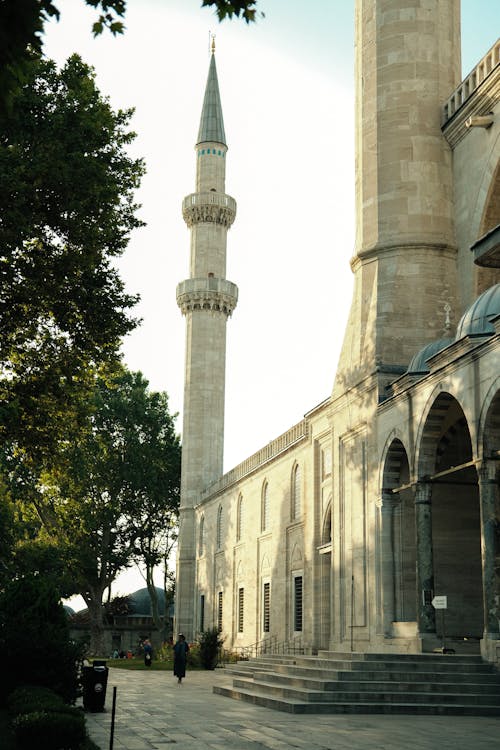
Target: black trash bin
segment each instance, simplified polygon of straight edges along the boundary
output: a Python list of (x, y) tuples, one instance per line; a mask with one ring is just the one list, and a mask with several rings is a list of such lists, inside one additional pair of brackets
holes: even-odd
[(109, 670), (105, 661), (93, 661), (92, 666), (84, 666), (82, 673), (83, 697), (83, 706), (85, 710), (94, 711), (103, 711), (105, 702), (108, 674)]

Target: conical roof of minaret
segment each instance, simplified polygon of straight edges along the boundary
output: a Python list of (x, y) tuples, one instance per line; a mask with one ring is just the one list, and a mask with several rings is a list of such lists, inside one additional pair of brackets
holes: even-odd
[(217, 142), (226, 145), (223, 118), (217, 75), (215, 60), (215, 56), (212, 52), (201, 117), (197, 144), (205, 142)]

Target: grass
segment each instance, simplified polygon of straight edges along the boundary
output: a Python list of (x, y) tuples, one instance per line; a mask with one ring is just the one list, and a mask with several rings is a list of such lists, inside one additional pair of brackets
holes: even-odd
[(138, 671), (149, 671), (153, 670), (160, 671), (173, 671), (173, 661), (161, 661), (153, 659), (152, 663), (150, 667), (145, 666), (143, 658), (131, 659), (110, 659), (106, 661), (108, 667)]

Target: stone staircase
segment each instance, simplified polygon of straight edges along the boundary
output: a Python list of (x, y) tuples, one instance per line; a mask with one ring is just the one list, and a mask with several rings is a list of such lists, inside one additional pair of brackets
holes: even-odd
[(389, 654), (341, 653), (321, 651), (317, 656), (295, 655), (266, 655), (225, 667), (225, 675), (232, 678), (232, 684), (214, 686), (213, 693), (291, 713), (355, 713), (443, 715), (500, 716), (500, 673), (479, 656), (431, 654)]

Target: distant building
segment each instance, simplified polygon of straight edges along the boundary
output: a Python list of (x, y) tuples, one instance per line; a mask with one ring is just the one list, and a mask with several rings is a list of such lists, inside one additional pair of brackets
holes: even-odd
[[(222, 471), (226, 323), (237, 302), (237, 287), (225, 278), (227, 232), (236, 216), (236, 202), (225, 192), (226, 142), (214, 55), (211, 60), (196, 150), (196, 192), (184, 199), (183, 214), (191, 233), (190, 278), (178, 285), (177, 300), (187, 322), (182, 481), (176, 595), (176, 627), (189, 639), (214, 624), (226, 636), (226, 647), (243, 648), (265, 640), (283, 644), (297, 639), (305, 649), (424, 652), (440, 646), (443, 624), (432, 603), (436, 595), (447, 596), (446, 633), (455, 648), (481, 651), (486, 659), (500, 661), (500, 513), (499, 490), (500, 442), (500, 40), (489, 50), (465, 80), (461, 81), (459, 0), (396, 1), (358, 0), (356, 11), (356, 246), (351, 265), (355, 279), (352, 305), (331, 396), (314, 408), (296, 425), (223, 476)], [(306, 290), (298, 304), (314, 303), (314, 289)], [(307, 149), (307, 139), (298, 133), (297, 148)], [(330, 243), (335, 242), (335, 215), (332, 211)], [(286, 314), (272, 325), (286, 325)], [(269, 165), (260, 164), (264, 180)]]
[[(120, 608), (111, 608), (106, 615), (106, 620), (104, 640), (106, 654), (111, 656), (115, 651), (124, 652), (141, 653), (141, 644), (145, 638), (149, 638), (155, 648), (161, 645), (163, 641), (171, 637), (173, 620), (173, 606), (169, 608), (166, 626), (164, 632), (160, 632), (155, 628), (152, 615), (151, 599), (147, 586), (134, 592), (126, 597), (120, 598)], [(89, 640), (89, 623), (88, 610), (84, 609), (76, 613), (68, 613), (70, 622), (70, 636), (76, 640)], [(163, 617), (165, 613), (165, 594), (162, 588), (156, 587), (159, 605), (159, 614)], [(67, 612), (71, 608), (65, 608)]]

